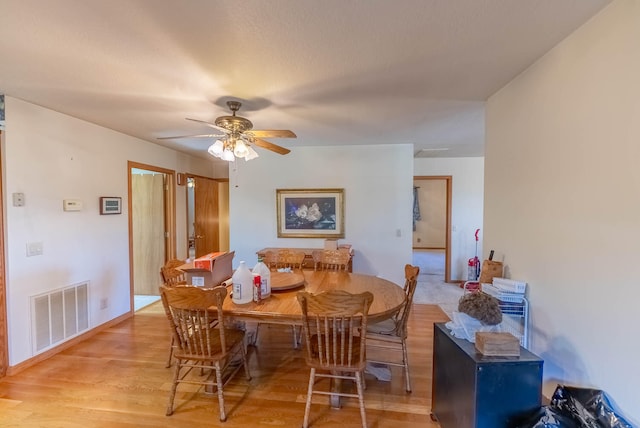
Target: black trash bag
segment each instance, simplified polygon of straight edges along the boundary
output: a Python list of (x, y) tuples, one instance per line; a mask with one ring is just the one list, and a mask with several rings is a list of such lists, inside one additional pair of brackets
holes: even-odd
[(606, 395), (603, 391), (594, 389), (571, 387), (562, 385), (558, 385), (553, 395), (549, 406), (544, 406), (533, 413), (517, 419), (510, 424), (509, 428), (635, 428), (615, 412)]
[(633, 426), (626, 421), (614, 411), (605, 393), (601, 390), (558, 385), (552, 397), (550, 406), (564, 414), (569, 415), (579, 422), (579, 428), (633, 428)]
[(578, 422), (574, 420), (571, 416), (564, 414), (562, 411), (554, 409), (549, 406), (544, 406), (533, 413), (525, 417), (520, 418), (512, 422), (509, 426), (511, 428), (581, 428)]

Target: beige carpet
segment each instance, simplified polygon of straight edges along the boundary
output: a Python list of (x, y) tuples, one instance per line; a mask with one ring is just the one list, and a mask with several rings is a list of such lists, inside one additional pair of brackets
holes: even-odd
[(451, 317), (451, 312), (457, 309), (458, 302), (464, 291), (456, 284), (444, 283), (444, 251), (415, 251), (413, 255), (413, 265), (420, 267), (420, 273), (416, 290), (414, 297), (414, 303), (419, 304), (438, 304), (448, 316)]

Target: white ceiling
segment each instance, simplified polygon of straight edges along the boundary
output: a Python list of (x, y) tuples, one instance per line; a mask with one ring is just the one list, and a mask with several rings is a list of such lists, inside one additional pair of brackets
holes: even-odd
[(249, 118), (257, 129), (292, 129), (299, 138), (269, 140), (294, 151), (297, 146), (412, 143), (427, 156), (482, 156), (484, 139), (484, 101), (606, 5), (610, 0), (151, 0), (0, 0), (0, 92), (140, 138), (206, 157), (209, 141), (200, 139), (156, 140), (160, 137), (211, 132), (211, 128), (184, 119), (188, 117), (209, 121), (229, 113), (225, 103), (230, 98), (243, 100), (240, 115)]

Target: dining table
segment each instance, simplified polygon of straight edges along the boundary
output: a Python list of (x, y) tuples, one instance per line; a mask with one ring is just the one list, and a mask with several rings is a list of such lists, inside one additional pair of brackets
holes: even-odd
[[(397, 313), (404, 303), (406, 297), (403, 288), (391, 281), (372, 275), (342, 271), (293, 270), (288, 272), (271, 271), (271, 282), (272, 286), (270, 296), (260, 301), (243, 304), (233, 303), (231, 295), (227, 295), (223, 304), (224, 315), (236, 321), (244, 321), (250, 323), (268, 323), (292, 325), (302, 325), (302, 312), (296, 296), (299, 291), (305, 291), (316, 294), (322, 292), (332, 290), (343, 290), (353, 294), (369, 291), (373, 294), (374, 298), (368, 313), (368, 324), (385, 320)], [(340, 395), (331, 394), (330, 399), (330, 405), (334, 408), (340, 408)], [(332, 390), (340, 390), (341, 382), (337, 379), (332, 379)], [(256, 335), (255, 329), (252, 334)]]
[(302, 325), (302, 312), (296, 296), (299, 291), (305, 291), (315, 294), (330, 290), (343, 290), (353, 294), (369, 291), (373, 294), (374, 298), (368, 313), (368, 323), (375, 323), (389, 318), (399, 311), (404, 302), (405, 294), (403, 288), (391, 281), (372, 275), (339, 271), (292, 270), (288, 272), (271, 271), (271, 278), (272, 287), (270, 296), (258, 302), (251, 302), (244, 304), (237, 304), (233, 302), (231, 294), (227, 296), (223, 304), (223, 311), (226, 317), (242, 321), (254, 321), (262, 323), (269, 323), (293, 325)]

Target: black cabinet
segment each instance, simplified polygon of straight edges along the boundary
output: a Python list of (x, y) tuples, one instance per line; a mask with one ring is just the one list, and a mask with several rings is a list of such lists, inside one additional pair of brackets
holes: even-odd
[(521, 357), (487, 357), (476, 351), (474, 344), (466, 340), (453, 337), (443, 323), (435, 323), (434, 328), (432, 409), (432, 416), (438, 420), (442, 428), (498, 428), (507, 427), (510, 420), (515, 416), (538, 409), (541, 403), (543, 361), (537, 356), (521, 347)]

